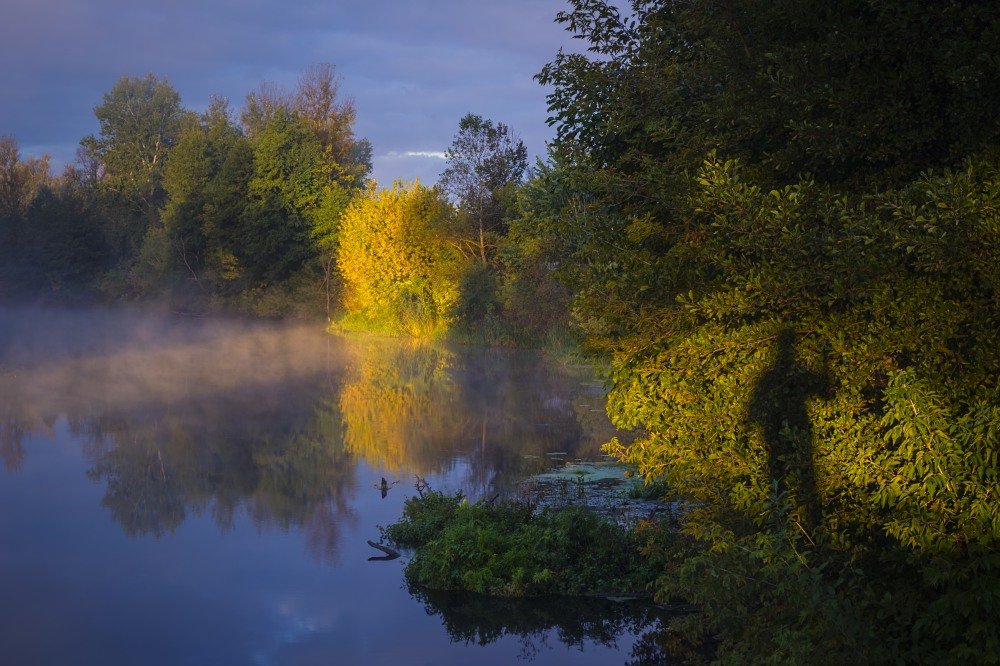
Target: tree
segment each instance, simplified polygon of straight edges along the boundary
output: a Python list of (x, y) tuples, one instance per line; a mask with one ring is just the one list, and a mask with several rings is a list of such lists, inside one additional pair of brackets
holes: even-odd
[(335, 66), (329, 63), (321, 63), (311, 67), (300, 77), (292, 105), (295, 112), (316, 134), (324, 148), (324, 157), (332, 178), (345, 185), (363, 186), (363, 181), (370, 169), (370, 147), (360, 145), (353, 132), (353, 125), (356, 119), (356, 110), (353, 100), (339, 98), (340, 80), (336, 74)]
[(530, 177), (517, 192), (516, 207), (512, 213), (507, 234), (500, 241), (497, 254), (502, 268), (502, 283), (500, 296), (504, 317), (514, 329), (517, 340), (538, 344), (553, 336), (564, 338), (568, 333), (569, 298), (574, 249), (573, 244), (578, 235), (568, 226), (575, 218), (571, 210), (579, 203), (564, 181), (567, 169), (554, 154), (547, 162), (537, 161)]
[(24, 249), (26, 229), (26, 215), (31, 204), (37, 195), (51, 180), (49, 169), (49, 157), (22, 159), (16, 140), (10, 136), (0, 136), (0, 244), (3, 248), (0, 252), (0, 256), (6, 256), (9, 261), (14, 261), (17, 255), (23, 253)]
[(129, 272), (130, 263), (139, 253), (148, 229), (158, 226), (158, 211), (166, 200), (162, 182), (167, 157), (179, 134), (185, 112), (181, 107), (179, 93), (166, 81), (149, 74), (142, 78), (125, 76), (119, 79), (94, 110), (100, 126), (100, 135), (83, 137), (79, 155), (87, 173), (96, 178), (103, 201), (106, 237), (114, 255), (125, 273)]
[(310, 216), (321, 204), (325, 181), (320, 168), (323, 150), (318, 138), (295, 115), (279, 110), (251, 140), (253, 151), (253, 175), (249, 182), (249, 201), (242, 214), (240, 237), (235, 249), (241, 266), (253, 284), (263, 286), (284, 280), (300, 269), (314, 256), (315, 248), (310, 241)]
[(205, 291), (209, 286), (202, 283), (199, 274), (204, 272), (214, 290), (226, 291), (226, 286), (235, 279), (234, 264), (237, 228), (244, 209), (253, 166), (251, 147), (238, 128), (232, 122), (226, 100), (214, 97), (206, 111), (200, 118), (191, 118), (181, 131), (164, 172), (164, 186), (168, 199), (161, 214), (170, 255), (170, 268), (178, 268)]
[(100, 158), (107, 172), (107, 183), (111, 189), (140, 208), (149, 221), (153, 220), (163, 197), (162, 178), (167, 156), (181, 129), (181, 121), (184, 114), (179, 93), (166, 81), (149, 74), (142, 78), (124, 76), (119, 79), (94, 110), (100, 126), (100, 137), (87, 136), (81, 143)]
[(251, 138), (264, 129), (268, 122), (281, 110), (291, 112), (291, 102), (287, 93), (279, 86), (273, 82), (260, 82), (256, 91), (252, 91), (246, 95), (240, 117), (244, 133)]
[(271, 82), (262, 83), (256, 91), (248, 94), (241, 115), (244, 131), (251, 139), (264, 130), (270, 121), (280, 114), (294, 116), (313, 132), (322, 146), (326, 176), (346, 187), (362, 187), (371, 167), (370, 144), (364, 139), (357, 139), (352, 129), (357, 115), (353, 100), (341, 98), (339, 94), (341, 82), (332, 63), (320, 63), (310, 67), (300, 76), (296, 89), (290, 92)]
[(49, 156), (45, 155), (40, 158), (23, 158), (20, 153), (16, 139), (11, 136), (0, 136), (0, 217), (15, 218), (24, 215), (33, 198), (39, 190), (50, 178)]
[(637, 176), (633, 189), (647, 177), (665, 178), (684, 167), (694, 169), (710, 149), (766, 167), (786, 182), (807, 171), (823, 182), (899, 183), (942, 164), (957, 166), (966, 156), (1000, 140), (1000, 130), (991, 113), (1000, 101), (997, 61), (989, 55), (1000, 43), (996, 4), (985, 0), (958, 3), (921, 0), (886, 3), (857, 0), (819, 7), (800, 0), (781, 0), (764, 4), (750, 0), (687, 2), (631, 0), (631, 17), (606, 0), (577, 0), (557, 18), (598, 57), (562, 52), (538, 75), (539, 82), (553, 87), (549, 95), (550, 122), (558, 126), (558, 143), (577, 145), (596, 165), (617, 167)]
[(448, 165), (440, 178), (441, 187), (459, 203), (462, 213), (462, 244), (475, 249), (483, 263), (487, 263), (497, 237), (505, 232), (508, 207), (512, 200), (513, 188), (520, 184), (527, 166), (527, 149), (508, 126), (470, 113), (461, 119), (458, 133), (446, 153)]
[(416, 182), (408, 186), (396, 181), (391, 189), (377, 191), (373, 184), (346, 207), (340, 224), (337, 265), (345, 285), (345, 305), (348, 312), (346, 323), (418, 336), (442, 333), (454, 322), (453, 310), (457, 302), (460, 260), (441, 233), (452, 210), (438, 190), (425, 187)]
[[(340, 215), (351, 198), (362, 188), (371, 169), (371, 144), (366, 140), (355, 137), (352, 126), (356, 116), (353, 100), (339, 98), (340, 81), (332, 64), (322, 63), (310, 68), (301, 76), (295, 92), (288, 92), (273, 84), (262, 84), (257, 92), (249, 94), (241, 117), (245, 131), (255, 149), (255, 176), (252, 184), (253, 204), (246, 212), (244, 237), (261, 249), (260, 240), (269, 235), (263, 230), (270, 225), (280, 225), (282, 219), (303, 233), (309, 252), (296, 259), (299, 267), (320, 273), (329, 319), (335, 287), (335, 261)], [(274, 150), (274, 140), (284, 142), (281, 150)], [(284, 139), (278, 139), (275, 132), (286, 134)], [(261, 196), (266, 190), (273, 194)]]
[(72, 294), (90, 285), (108, 267), (108, 250), (101, 227), (102, 220), (93, 200), (69, 173), (58, 181), (43, 187), (34, 199), (26, 214), (28, 240), (33, 245), (31, 254), (46, 283), (44, 286), (53, 292), (66, 291)]

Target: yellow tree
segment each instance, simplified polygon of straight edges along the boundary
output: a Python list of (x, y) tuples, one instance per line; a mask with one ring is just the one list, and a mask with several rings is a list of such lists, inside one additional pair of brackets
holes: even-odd
[(408, 185), (396, 181), (390, 189), (378, 190), (373, 184), (347, 207), (341, 220), (337, 264), (345, 285), (344, 305), (349, 313), (341, 324), (350, 328), (364, 328), (420, 336), (431, 336), (443, 333), (454, 321), (453, 309), (459, 298), (459, 277), (463, 260), (446, 239), (442, 231), (453, 210), (437, 188), (426, 188), (416, 181)]

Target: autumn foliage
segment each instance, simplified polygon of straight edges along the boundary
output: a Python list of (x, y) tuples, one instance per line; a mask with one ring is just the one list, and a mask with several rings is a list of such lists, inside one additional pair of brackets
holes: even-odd
[(415, 182), (407, 185), (397, 181), (390, 189), (379, 190), (372, 185), (348, 206), (341, 219), (337, 255), (337, 264), (344, 283), (344, 304), (348, 314), (343, 323), (348, 327), (359, 327), (420, 336), (443, 333), (454, 320), (453, 310), (459, 298), (458, 273), (462, 260), (445, 240), (441, 231), (452, 209), (438, 191)]

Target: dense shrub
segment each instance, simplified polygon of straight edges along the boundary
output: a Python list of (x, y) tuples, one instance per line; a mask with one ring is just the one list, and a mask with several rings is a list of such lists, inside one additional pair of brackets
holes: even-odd
[(550, 594), (624, 593), (643, 592), (655, 576), (661, 563), (642, 554), (659, 552), (670, 536), (657, 526), (645, 524), (629, 531), (583, 508), (536, 512), (528, 504), (511, 501), (469, 503), (460, 493), (454, 496), (431, 491), (407, 500), (401, 520), (385, 529), (385, 536), (399, 545), (417, 549), (406, 570), (407, 579), (412, 583), (433, 589), (470, 591), (501, 596), (530, 596)]
[(337, 263), (345, 288), (346, 326), (419, 336), (439, 334), (447, 330), (454, 320), (454, 311), (459, 298), (460, 259), (444, 239), (441, 229), (451, 210), (438, 191), (415, 183), (408, 187), (398, 182), (389, 190), (369, 189), (346, 208), (340, 224)]

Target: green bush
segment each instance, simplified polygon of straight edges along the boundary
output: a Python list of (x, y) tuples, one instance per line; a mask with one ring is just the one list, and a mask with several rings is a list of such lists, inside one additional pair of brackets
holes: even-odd
[(645, 591), (662, 568), (662, 559), (649, 556), (663, 551), (671, 537), (663, 528), (644, 523), (629, 531), (582, 507), (535, 513), (531, 504), (511, 501), (469, 503), (460, 493), (451, 497), (434, 491), (407, 500), (401, 520), (385, 529), (385, 536), (398, 545), (417, 549), (406, 569), (408, 582), (432, 589), (469, 591), (499, 596), (516, 597), (555, 594), (633, 593)]

